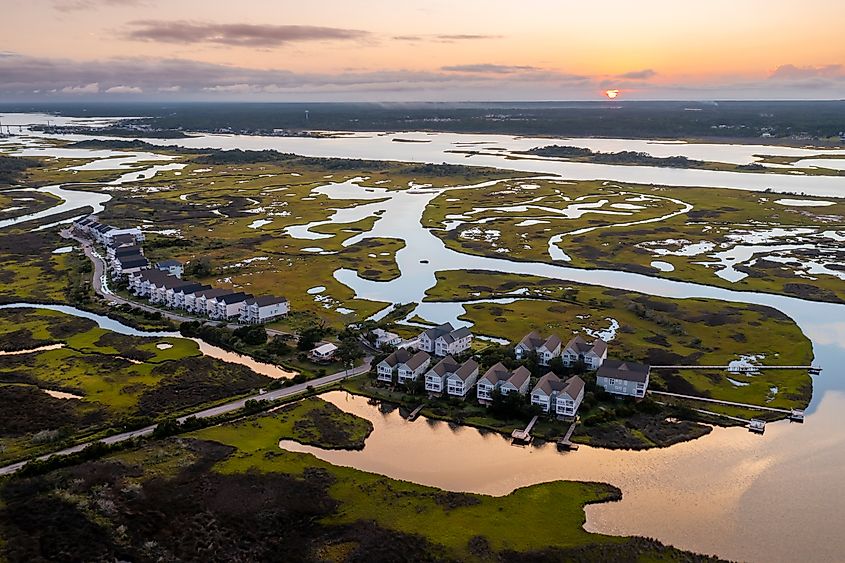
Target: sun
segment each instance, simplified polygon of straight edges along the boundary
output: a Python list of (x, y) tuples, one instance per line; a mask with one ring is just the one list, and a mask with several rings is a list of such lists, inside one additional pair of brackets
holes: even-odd
[(604, 92), (605, 96), (609, 99), (613, 99), (617, 98), (620, 92), (618, 89), (609, 89)]

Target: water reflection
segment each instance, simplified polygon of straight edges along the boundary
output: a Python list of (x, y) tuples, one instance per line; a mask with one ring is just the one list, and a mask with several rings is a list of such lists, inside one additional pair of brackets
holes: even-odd
[(840, 533), (840, 507), (845, 491), (839, 470), (845, 461), (842, 435), (825, 434), (824, 429), (840, 423), (838, 413), (845, 405), (845, 394), (828, 393), (818, 414), (804, 426), (785, 422), (769, 424), (764, 437), (736, 428), (715, 428), (708, 437), (667, 448), (639, 452), (606, 450), (583, 447), (576, 452), (559, 453), (553, 445), (522, 448), (511, 446), (505, 436), (423, 419), (407, 423), (396, 410), (386, 414), (363, 398), (336, 391), (322, 396), (342, 409), (372, 421), (374, 430), (362, 451), (322, 450), (287, 441), (279, 444), (287, 450), (311, 453), (328, 462), (450, 490), (502, 495), (531, 484), (566, 479), (609, 482), (623, 489), (623, 501), (587, 507), (587, 530), (604, 533), (651, 536), (683, 548), (736, 559), (761, 561), (838, 560), (845, 551), (845, 538)]

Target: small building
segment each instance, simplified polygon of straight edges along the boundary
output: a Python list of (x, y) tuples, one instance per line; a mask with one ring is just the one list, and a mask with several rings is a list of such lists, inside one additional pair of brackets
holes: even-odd
[(409, 381), (414, 381), (423, 374), (428, 368), (432, 359), (428, 353), (420, 351), (413, 353), (406, 349), (400, 348), (391, 354), (377, 366), (378, 380), (384, 382), (392, 382), (394, 374), (397, 376), (397, 382), (403, 384)]
[(596, 373), (597, 385), (604, 388), (607, 392), (617, 395), (641, 398), (645, 396), (649, 382), (650, 366), (635, 362), (615, 360), (606, 360)]
[(290, 310), (289, 302), (286, 298), (273, 296), (261, 296), (249, 298), (245, 301), (240, 316), (240, 322), (247, 324), (261, 324), (284, 316), (288, 314)]
[(469, 329), (465, 328), (455, 329), (451, 323), (444, 323), (444, 324), (428, 329), (422, 333), (418, 339), (418, 348), (423, 351), (442, 357), (460, 354), (470, 348), (473, 337)]
[(562, 358), (564, 366), (571, 367), (580, 361), (590, 370), (597, 370), (607, 358), (608, 347), (606, 342), (597, 337), (591, 344), (579, 335), (570, 340), (564, 348), (562, 354)]
[(531, 372), (526, 367), (522, 366), (513, 371), (508, 370), (501, 362), (496, 364), (486, 371), (484, 375), (478, 380), (477, 387), (477, 398), (481, 404), (489, 404), (493, 397), (493, 392), (497, 389), (504, 395), (514, 392), (521, 394), (526, 394), (530, 383)]
[(309, 356), (313, 361), (321, 363), (330, 362), (339, 348), (334, 343), (325, 343), (313, 349), (309, 352)]
[(370, 332), (375, 336), (374, 346), (379, 349), (386, 345), (394, 346), (398, 346), (402, 341), (401, 337), (397, 334), (377, 328)]
[(183, 274), (184, 270), (183, 265), (179, 260), (169, 259), (156, 263), (156, 268), (162, 271), (164, 271), (176, 277), (181, 278)]
[(543, 366), (548, 366), (551, 360), (561, 355), (561, 350), (562, 340), (556, 335), (551, 335), (547, 338), (543, 337), (536, 331), (532, 331), (521, 340), (515, 347), (515, 356), (518, 361), (528, 356), (531, 352), (536, 352), (539, 364)]
[(571, 377), (564, 381), (551, 371), (540, 378), (531, 393), (531, 403), (538, 406), (546, 413), (550, 412), (558, 416), (574, 417), (584, 397), (585, 383), (578, 375)]
[(446, 387), (445, 385), (447, 376), (455, 372), (460, 368), (460, 364), (451, 356), (446, 356), (431, 368), (425, 375), (425, 388), (428, 393), (442, 393)]

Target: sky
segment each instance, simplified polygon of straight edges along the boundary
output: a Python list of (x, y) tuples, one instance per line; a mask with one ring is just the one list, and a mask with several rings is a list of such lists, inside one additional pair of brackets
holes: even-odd
[(608, 90), (619, 90), (619, 99), (644, 100), (785, 99), (845, 99), (845, 0), (599, 0), (433, 0), (422, 2), (383, 0), (0, 0), (0, 101), (149, 100), (348, 101), (454, 101), (601, 100)]

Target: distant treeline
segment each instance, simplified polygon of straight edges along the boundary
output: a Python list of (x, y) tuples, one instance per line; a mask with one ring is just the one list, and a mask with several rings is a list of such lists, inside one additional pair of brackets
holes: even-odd
[(540, 102), (379, 104), (353, 103), (233, 103), (110, 104), (0, 105), (0, 111), (51, 111), (70, 116), (145, 117), (140, 123), (153, 129), (192, 131), (215, 131), (247, 133), (274, 129), (316, 131), (416, 131), (461, 132), (551, 136), (585, 136), (639, 138), (699, 138), (703, 137), (746, 138), (764, 135), (780, 138), (788, 137), (827, 138), (845, 133), (845, 101), (792, 101), (636, 102), (615, 100), (596, 102)]
[[(655, 157), (645, 152), (630, 151), (610, 152), (599, 152), (586, 148), (571, 146), (549, 145), (547, 146), (533, 148), (520, 153), (553, 158), (565, 158), (603, 164), (628, 165), (641, 165), (678, 168), (704, 168), (709, 165), (705, 161), (690, 159), (684, 156)], [(766, 168), (757, 162), (737, 167), (746, 170), (756, 170)]]
[(38, 160), (16, 157), (12, 157), (0, 155), (0, 186), (6, 186), (11, 185), (17, 182), (24, 171), (29, 168), (39, 166)]

